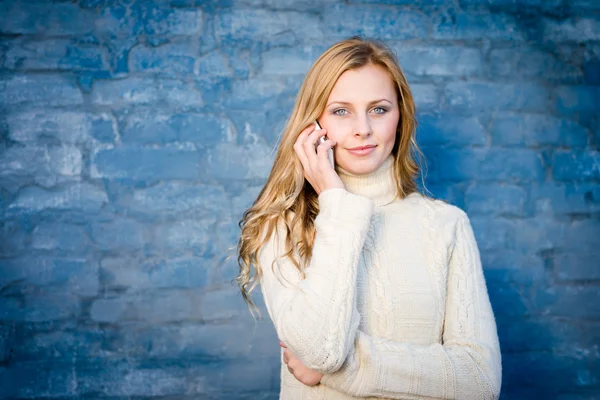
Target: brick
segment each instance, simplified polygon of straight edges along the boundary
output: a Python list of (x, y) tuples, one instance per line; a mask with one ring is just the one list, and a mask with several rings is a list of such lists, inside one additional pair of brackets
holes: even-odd
[(136, 190), (133, 195), (129, 203), (124, 205), (130, 209), (140, 213), (161, 214), (179, 214), (191, 211), (196, 215), (211, 215), (218, 214), (222, 209), (226, 209), (229, 202), (226, 194), (222, 188), (217, 186), (192, 184), (180, 182), (165, 182), (149, 188)]
[(41, 185), (48, 187), (53, 186), (59, 183), (78, 180), (83, 168), (83, 163), (81, 151), (73, 146), (21, 147), (13, 146), (6, 150), (0, 157), (0, 174), (3, 178), (23, 180), (32, 180)]
[(543, 258), (533, 254), (524, 253), (520, 251), (497, 247), (496, 249), (483, 251), (481, 254), (481, 259), (484, 270), (486, 280), (489, 285), (511, 285), (513, 284), (529, 286), (537, 282), (543, 281), (546, 277), (547, 273)]
[(237, 8), (230, 10), (223, 10), (215, 15), (215, 37), (222, 42), (261, 42), (280, 45), (292, 44), (298, 41), (317, 40), (322, 38), (322, 26), (317, 16), (303, 13), (288, 11), (275, 11), (247, 8), (248, 9)]
[(27, 246), (29, 238), (29, 235), (27, 231), (27, 223), (16, 219), (3, 218), (0, 224), (0, 257), (7, 257), (14, 256), (22, 252)]
[(504, 113), (494, 119), (491, 127), (492, 139), (494, 145), (529, 147), (549, 146), (572, 147), (586, 147), (588, 140), (588, 131), (582, 126), (569, 120), (561, 119), (546, 115), (526, 114), (508, 114)]
[(124, 147), (120, 148), (100, 150), (93, 156), (91, 172), (93, 178), (144, 180), (151, 180), (172, 179), (195, 180), (199, 175), (200, 152), (193, 149), (175, 147), (153, 148)]
[(41, 75), (33, 76), (19, 75), (4, 79), (0, 79), (0, 104), (7, 106), (27, 105), (28, 106), (73, 106), (83, 104), (83, 98), (82, 94), (72, 79), (66, 77), (53, 75)]
[(466, 13), (462, 12), (456, 13), (452, 12), (452, 15), (442, 14), (433, 21), (433, 31), (432, 36), (434, 39), (451, 40), (477, 39), (485, 38), (498, 40), (519, 41), (524, 40), (522, 30), (513, 16), (505, 14), (480, 14), (473, 12)]
[[(475, 6), (486, 5), (484, 6), (507, 7), (513, 5), (518, 5), (524, 7), (537, 7), (543, 5), (544, 2), (541, 0), (459, 0), (459, 4), (463, 7)], [(552, 1), (547, 1), (547, 3), (552, 3)]]
[(60, 320), (67, 320), (75, 318), (80, 314), (80, 305), (78, 297), (72, 294), (60, 293), (46, 293), (28, 296), (24, 300), (18, 301), (14, 298), (0, 298), (0, 320), (7, 321), (30, 322), (44, 322)]
[(52, 39), (39, 41), (20, 40), (11, 42), (5, 56), (4, 67), (13, 70), (63, 70), (86, 71), (109, 71), (109, 66), (106, 61), (106, 56), (102, 49), (98, 47), (87, 45), (75, 45), (71, 40), (65, 39)]
[(232, 215), (234, 219), (241, 219), (243, 214), (254, 202), (258, 197), (263, 186), (245, 186), (241, 192), (236, 196), (232, 198), (233, 211)]
[(94, 223), (91, 227), (91, 237), (94, 243), (96, 243), (101, 250), (109, 251), (126, 250), (134, 250), (141, 249), (147, 241), (143, 226), (131, 220), (121, 219), (117, 219), (111, 222), (101, 223)]
[(186, 109), (202, 107), (204, 104), (201, 93), (192, 85), (188, 83), (176, 80), (145, 78), (132, 77), (119, 80), (113, 80), (95, 81), (92, 93), (92, 101), (95, 105), (115, 107), (126, 105), (151, 105), (159, 107), (164, 106), (180, 107)]
[(600, 237), (600, 225), (597, 220), (591, 219), (581, 219), (572, 221), (567, 227), (557, 247), (562, 252), (566, 252), (574, 254), (598, 254), (598, 243), (597, 238)]
[(527, 192), (522, 187), (514, 185), (490, 183), (486, 184), (474, 184), (467, 190), (465, 200), (468, 214), (496, 215), (521, 216), (525, 216), (525, 207), (527, 199)]
[[(554, 339), (551, 332), (556, 332), (567, 324), (558, 324), (543, 320), (531, 318), (520, 318), (516, 320), (512, 318), (497, 319), (497, 321), (501, 350), (507, 353), (521, 353), (527, 351), (545, 351), (552, 350)], [(537, 340), (530, 340), (533, 336)]]
[(181, 113), (169, 115), (146, 112), (130, 115), (125, 119), (121, 134), (122, 143), (135, 145), (140, 144), (179, 142), (189, 142), (204, 148), (209, 148), (226, 140), (230, 127), (228, 121), (210, 114), (199, 114)]
[(184, 220), (160, 225), (156, 227), (154, 244), (162, 248), (180, 250), (188, 250), (193, 249), (199, 251), (204, 251), (211, 242), (213, 234), (214, 216), (213, 218), (202, 220)]
[(203, 321), (210, 321), (230, 319), (249, 316), (250, 312), (238, 289), (226, 289), (222, 290), (205, 292), (200, 307), (200, 311)]
[(559, 113), (590, 112), (597, 112), (598, 105), (600, 102), (600, 88), (596, 86), (562, 86), (555, 89), (556, 104), (556, 108)]
[(113, 323), (118, 322), (126, 311), (128, 305), (125, 299), (121, 298), (104, 298), (93, 301), (90, 310), (90, 319), (97, 322)]
[(587, 17), (582, 17), (570, 18), (560, 21), (556, 21), (549, 19), (542, 20), (542, 27), (544, 40), (555, 43), (567, 41), (582, 42), (595, 41), (600, 40), (600, 22), (597, 18)]
[(579, 81), (583, 78), (581, 70), (575, 63), (563, 60), (552, 54), (538, 50), (534, 48), (526, 47), (526, 48), (492, 49), (489, 55), (490, 60), (489, 65), (490, 76), (495, 76), (530, 79), (538, 79), (542, 78), (545, 81), (574, 82)]
[(83, 227), (67, 223), (51, 222), (42, 222), (34, 228), (32, 233), (31, 248), (42, 250), (57, 250), (72, 253), (83, 253), (89, 249), (87, 235)]
[(134, 396), (149, 397), (172, 396), (177, 397), (182, 394), (202, 394), (201, 383), (193, 382), (185, 368), (171, 365), (142, 365), (130, 362), (119, 364), (112, 362), (106, 362), (94, 368), (78, 370), (77, 379), (77, 390), (85, 396), (103, 396), (120, 398)]
[(196, 324), (186, 323), (176, 326), (163, 326), (144, 329), (135, 325), (125, 329), (117, 336), (114, 345), (131, 356), (140, 358), (169, 359), (176, 358), (180, 360), (203, 358), (230, 359), (250, 356), (254, 357), (261, 356), (279, 357), (279, 341), (270, 321), (264, 321), (257, 323), (247, 320), (243, 322), (235, 322), (230, 324), (218, 325)]
[(145, 30), (147, 34), (155, 36), (169, 37), (178, 36), (199, 36), (203, 34), (204, 30), (204, 23), (203, 25), (204, 15), (201, 9), (176, 9), (162, 8), (159, 13), (153, 12), (155, 14), (160, 14), (160, 18), (145, 18)]
[(513, 182), (532, 181), (541, 181), (544, 177), (544, 171), (540, 154), (535, 151), (524, 149), (439, 149), (433, 150), (424, 147), (423, 150), (427, 158), (428, 166), (428, 181), (433, 183), (442, 182), (451, 182), (477, 180), (482, 181), (509, 181)]
[[(237, 63), (235, 59), (239, 55), (237, 54), (228, 56), (225, 52), (218, 50), (213, 50), (204, 55), (199, 57), (194, 67), (195, 68), (194, 72), (196, 75), (214, 78), (215, 77), (233, 77), (244, 78), (236, 73), (236, 67)], [(244, 75), (243, 70), (240, 75)]]
[(412, 93), (417, 110), (421, 111), (424, 110), (429, 110), (433, 111), (438, 109), (440, 100), (440, 96), (437, 89), (435, 85), (431, 84), (412, 84), (410, 87), (411, 93)]
[(31, 363), (14, 365), (0, 369), (0, 398), (34, 398), (40, 395), (51, 396), (68, 396), (65, 386), (60, 384), (57, 378), (58, 372), (56, 366), (53, 368), (42, 362), (37, 363)]
[(324, 5), (330, 4), (334, 4), (337, 0), (308, 0), (300, 2), (296, 0), (236, 0), (233, 2), (236, 6), (239, 5), (249, 6), (255, 8), (265, 8), (271, 10), (290, 10), (310, 12), (321, 12)]
[[(350, 4), (375, 4), (382, 5), (380, 4), (391, 5), (415, 5), (414, 1), (408, 0), (348, 0), (347, 2)], [(436, 5), (445, 4), (445, 0), (419, 0), (419, 5), (423, 6), (432, 5)]]
[[(79, 393), (83, 396), (88, 395), (111, 397), (128, 397), (132, 396), (149, 397), (169, 396), (183, 399), (196, 398), (222, 398), (249, 399), (243, 393), (253, 393), (250, 398), (263, 399), (262, 395), (251, 392), (264, 392), (266, 388), (271, 389), (271, 382), (276, 375), (273, 366), (275, 362), (279, 363), (279, 359), (261, 357), (253, 359), (244, 358), (222, 361), (216, 360), (175, 365), (170, 361), (157, 362), (152, 365), (146, 365), (130, 360), (108, 361), (78, 369), (77, 380)], [(182, 393), (190, 397), (181, 397)]]
[(597, 250), (586, 254), (575, 254), (569, 253), (556, 255), (554, 258), (554, 268), (556, 276), (562, 281), (600, 281), (600, 268), (598, 265), (598, 261), (599, 255)]
[(109, 297), (95, 300), (90, 310), (90, 315), (93, 320), (98, 322), (141, 321), (158, 324), (182, 321), (200, 321), (201, 315), (198, 305), (200, 301), (200, 295), (197, 291), (175, 290), (163, 291), (151, 293), (153, 294), (124, 295), (117, 297)]
[(537, 301), (538, 306), (544, 314), (559, 317), (565, 317), (577, 319), (597, 319), (600, 315), (600, 293), (596, 287), (558, 286), (549, 288), (544, 292), (539, 294)]
[(532, 186), (531, 191), (531, 198), (534, 199), (536, 211), (540, 213), (560, 215), (560, 214), (570, 214), (595, 213), (600, 211), (600, 185), (593, 183), (588, 184), (584, 183), (571, 182), (563, 183), (550, 182)]
[(491, 250), (505, 249), (511, 246), (515, 230), (515, 224), (514, 220), (501, 217), (491, 219), (480, 216), (474, 216), (470, 219), (479, 249), (482, 253)]
[(101, 266), (104, 284), (107, 288), (132, 291), (155, 290), (165, 288), (202, 288), (208, 285), (210, 271), (204, 258), (192, 257), (169, 259), (154, 259), (138, 261), (129, 257), (125, 258), (120, 257), (102, 259)]
[(266, 179), (273, 165), (274, 152), (269, 148), (263, 144), (257, 144), (243, 146), (217, 146), (214, 151), (210, 152), (208, 157), (202, 159), (201, 168), (207, 179), (220, 181), (260, 179)]
[(86, 258), (74, 258), (70, 255), (65, 257), (37, 256), (28, 255), (3, 261), (2, 265), (3, 275), (0, 279), (2, 286), (11, 284), (15, 285), (20, 282), (40, 288), (49, 289), (59, 289), (67, 293), (85, 296), (94, 296), (98, 291), (98, 264)]
[(345, 39), (350, 36), (357, 35), (368, 37), (374, 37), (385, 40), (398, 40), (428, 37), (428, 32), (431, 22), (425, 14), (411, 10), (372, 6), (364, 6), (358, 5), (349, 7), (345, 5), (335, 5), (324, 9), (324, 15), (335, 15), (336, 17), (327, 21), (323, 28), (325, 38)]
[[(463, 82), (452, 82), (446, 85), (445, 91), (446, 103), (445, 107), (451, 112), (479, 113), (484, 112), (490, 112), (499, 110), (508, 111), (517, 111), (521, 112), (534, 111), (546, 112), (549, 104), (549, 94), (547, 90), (544, 86), (532, 83), (509, 84), (505, 83)], [(494, 96), (489, 95), (494, 92)]]
[[(559, 391), (572, 390), (580, 385), (580, 376), (589, 370), (588, 362), (579, 356), (556, 355), (552, 352), (541, 352), (509, 353), (503, 356), (503, 371), (506, 367), (507, 372), (503, 378), (503, 383), (512, 388), (525, 389), (530, 389), (529, 393), (520, 391), (514, 394), (522, 397), (516, 398), (533, 398), (540, 396), (547, 398), (553, 398)], [(552, 383), (540, 386), (540, 382)]]
[(449, 115), (437, 115), (425, 114), (418, 117), (417, 139), (420, 144), (433, 145), (460, 146), (460, 147), (472, 145), (479, 146), (485, 145), (486, 141), (486, 134), (482, 125), (478, 119), (474, 117), (464, 117)]
[(21, 190), (14, 202), (9, 206), (9, 210), (30, 211), (34, 212), (49, 209), (53, 209), (64, 210), (73, 209), (85, 211), (97, 211), (105, 204), (109, 202), (106, 193), (102, 190), (92, 185), (84, 183), (67, 186), (56, 190), (46, 190), (36, 187), (28, 187)]
[(499, 319), (509, 317), (511, 318), (529, 316), (530, 312), (527, 305), (520, 292), (512, 285), (495, 285), (491, 284), (487, 286), (488, 293), (492, 307), (494, 311), (495, 317)]
[(36, 110), (7, 115), (7, 122), (10, 139), (19, 142), (39, 142), (48, 138), (53, 138), (64, 144), (84, 144), (94, 139), (112, 141), (115, 135), (112, 118), (109, 114), (103, 113), (94, 114), (88, 113), (55, 110), (51, 112), (44, 110)]
[(397, 55), (404, 72), (417, 76), (472, 76), (481, 75), (483, 68), (483, 57), (479, 49), (465, 47), (419, 46), (411, 46), (402, 43), (393, 47)]
[(3, 22), (0, 28), (0, 32), (6, 34), (21, 34), (25, 35), (29, 34), (53, 36), (76, 35), (80, 35), (91, 33), (94, 28), (94, 14), (89, 11), (81, 10), (76, 4), (70, 3), (47, 4), (36, 2), (4, 2), (0, 6), (0, 14), (4, 15)]
[(139, 45), (132, 48), (129, 54), (129, 69), (133, 72), (145, 72), (160, 73), (172, 76), (176, 76), (182, 74), (192, 74), (194, 71), (194, 67), (197, 51), (194, 46), (188, 43), (171, 43), (155, 47)]
[(295, 97), (293, 90), (285, 80), (262, 77), (245, 81), (235, 81), (231, 90), (231, 95), (223, 100), (226, 106), (236, 109), (243, 109), (264, 112), (265, 108), (269, 109), (269, 106), (279, 106), (286, 97)]
[(38, 361), (42, 360), (58, 364), (63, 360), (67, 360), (71, 363), (73, 359), (92, 359), (97, 357), (109, 335), (105, 329), (77, 327), (77, 330), (72, 332), (63, 330), (47, 332), (27, 332), (27, 337), (14, 344), (14, 357), (21, 362)]
[(559, 150), (554, 153), (552, 160), (552, 174), (555, 180), (562, 181), (587, 181), (600, 179), (600, 153), (594, 151), (580, 152), (575, 152)]
[(140, 35), (145, 35), (148, 41), (154, 44), (165, 42), (168, 38), (180, 36), (201, 36), (204, 31), (203, 14), (201, 10), (188, 8), (176, 9), (163, 6), (154, 2), (110, 3), (103, 4), (96, 21), (96, 33), (102, 36), (115, 37), (119, 38)]
[(550, 253), (564, 242), (565, 228), (564, 223), (556, 220), (550, 216), (545, 217), (539, 216), (529, 218), (518, 219), (514, 221), (514, 231), (511, 237), (511, 241), (508, 246), (511, 249), (523, 252), (523, 254), (531, 253), (540, 255), (547, 258), (546, 253)]
[(317, 59), (326, 49), (322, 46), (301, 46), (303, 47), (281, 48), (273, 48), (262, 53), (262, 64), (261, 73), (267, 75), (299, 75), (304, 76), (309, 70), (312, 65)]

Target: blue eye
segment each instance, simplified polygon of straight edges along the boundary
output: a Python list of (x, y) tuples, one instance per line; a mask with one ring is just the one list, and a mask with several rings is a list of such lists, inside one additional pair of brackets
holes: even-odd
[(387, 112), (387, 109), (383, 107), (376, 107), (372, 110), (377, 114), (383, 114)]
[(349, 112), (345, 109), (338, 109), (334, 111), (333, 112), (334, 115), (343, 116), (347, 114)]

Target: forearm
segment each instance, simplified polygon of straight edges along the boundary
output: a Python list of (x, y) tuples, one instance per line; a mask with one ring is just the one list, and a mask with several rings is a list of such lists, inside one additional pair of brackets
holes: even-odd
[(325, 385), (347, 394), (358, 397), (376, 397), (400, 399), (415, 398), (466, 399), (497, 399), (499, 395), (501, 374), (501, 368), (499, 348), (491, 342), (467, 341), (450, 345), (433, 344), (427, 346), (396, 342), (374, 338), (358, 330), (355, 341), (355, 345), (341, 369), (333, 373), (324, 375), (321, 382)]
[[(271, 263), (283, 249), (271, 248), (279, 241), (272, 241), (265, 249), (267, 254), (261, 261), (263, 272), (262, 288), (270, 314), (281, 341), (310, 368), (322, 372), (336, 371), (342, 364), (353, 344), (355, 332), (360, 319), (356, 310), (356, 278), (358, 261), (365, 239), (373, 209), (372, 203), (368, 199), (353, 195), (344, 190), (331, 192), (323, 192), (320, 197), (321, 211), (315, 221), (316, 233), (310, 265), (306, 266), (304, 279), (293, 281), (294, 278), (289, 279), (296, 271), (290, 271), (290, 263), (282, 259), (274, 267), (275, 272), (271, 271)], [(285, 276), (275, 276), (282, 269)]]

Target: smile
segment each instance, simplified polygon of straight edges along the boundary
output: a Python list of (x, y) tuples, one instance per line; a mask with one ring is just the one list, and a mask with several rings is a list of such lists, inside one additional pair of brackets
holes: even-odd
[(358, 156), (365, 156), (373, 152), (377, 146), (375, 145), (369, 145), (365, 146), (361, 146), (347, 149), (347, 151), (353, 155)]

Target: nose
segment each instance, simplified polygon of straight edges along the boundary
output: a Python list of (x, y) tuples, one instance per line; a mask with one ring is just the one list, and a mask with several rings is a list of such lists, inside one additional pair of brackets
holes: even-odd
[(371, 135), (372, 133), (371, 124), (368, 115), (359, 115), (356, 120), (355, 132), (354, 135), (357, 136), (362, 136), (367, 137)]

